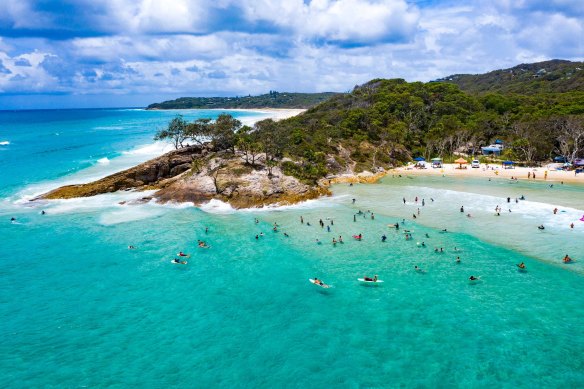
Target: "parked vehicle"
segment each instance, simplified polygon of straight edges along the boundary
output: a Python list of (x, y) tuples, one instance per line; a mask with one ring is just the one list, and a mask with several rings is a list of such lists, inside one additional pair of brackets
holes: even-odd
[(480, 168), (480, 164), (479, 160), (473, 160), (471, 163), (471, 167), (474, 168)]

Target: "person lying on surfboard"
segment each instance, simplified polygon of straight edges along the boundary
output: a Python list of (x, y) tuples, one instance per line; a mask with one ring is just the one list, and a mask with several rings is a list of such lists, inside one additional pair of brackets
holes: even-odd
[(373, 282), (377, 282), (378, 278), (378, 276), (376, 275), (372, 278), (365, 276), (364, 275), (364, 280), (367, 281)]

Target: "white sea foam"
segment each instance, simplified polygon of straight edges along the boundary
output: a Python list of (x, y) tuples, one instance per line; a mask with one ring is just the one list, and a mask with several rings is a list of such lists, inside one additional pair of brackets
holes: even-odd
[(8, 141), (0, 141), (0, 146), (5, 146), (10, 144), (10, 142)]
[(108, 212), (124, 209), (131, 210), (142, 206), (138, 204), (127, 204), (132, 202), (152, 195), (154, 191), (129, 191), (125, 192), (118, 192), (98, 195), (90, 197), (69, 199), (52, 200), (43, 202), (42, 207), (47, 213), (52, 214), (79, 213)]
[(110, 160), (106, 157), (100, 159), (99, 158), (97, 162), (102, 165), (108, 165), (110, 164)]
[(213, 199), (208, 202), (201, 205), (200, 208), (204, 212), (216, 214), (231, 214), (237, 211), (229, 204), (217, 199)]

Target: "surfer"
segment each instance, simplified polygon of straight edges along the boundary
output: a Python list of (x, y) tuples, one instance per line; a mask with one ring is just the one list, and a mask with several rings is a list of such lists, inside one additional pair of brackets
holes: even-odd
[(11, 217), (10, 221), (13, 222), (17, 221), (16, 220), (16, 218), (15, 217)]
[(136, 248), (132, 245), (130, 245), (129, 244), (128, 249), (134, 249)]
[(184, 253), (181, 251), (180, 251), (178, 255), (179, 256), (184, 257), (188, 256), (188, 255)]
[(378, 276), (376, 275), (372, 278), (365, 276), (364, 277), (364, 281), (377, 282), (378, 278)]
[(478, 277), (474, 277), (472, 274), (469, 278), (470, 281), (475, 281), (479, 279)]

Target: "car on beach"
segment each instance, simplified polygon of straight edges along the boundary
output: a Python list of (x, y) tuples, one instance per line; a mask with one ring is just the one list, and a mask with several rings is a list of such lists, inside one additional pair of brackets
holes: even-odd
[(471, 163), (471, 168), (480, 168), (480, 164), (479, 160), (473, 160)]

